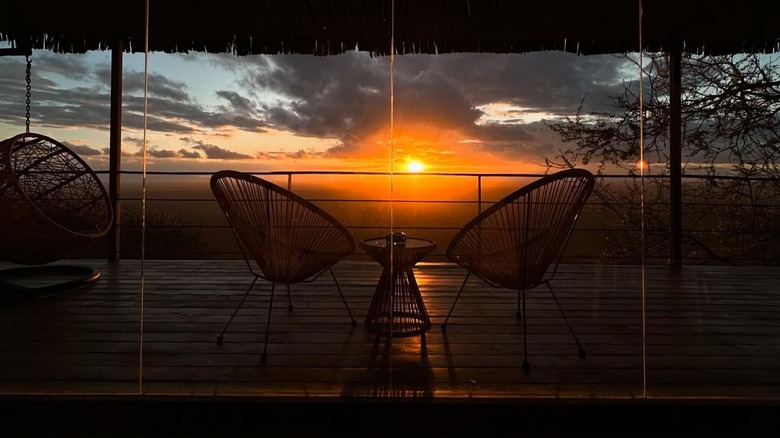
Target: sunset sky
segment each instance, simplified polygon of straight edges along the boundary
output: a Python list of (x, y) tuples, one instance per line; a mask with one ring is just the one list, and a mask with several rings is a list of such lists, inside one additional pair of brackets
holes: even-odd
[[(153, 53), (149, 55), (147, 156), (149, 170), (211, 171), (226, 168), (258, 171), (273, 170), (390, 170), (390, 57), (372, 57), (361, 51), (341, 55), (322, 57), (302, 55), (252, 56)], [(604, 110), (609, 96), (623, 90), (626, 81), (637, 82), (638, 75), (624, 60), (611, 56), (581, 56), (560, 52), (543, 52), (520, 55), (464, 54), (432, 55), (403, 55), (395, 57), (393, 82), (395, 93), (393, 151), (396, 171), (407, 171), (409, 163), (417, 161), (423, 171), (537, 172), (545, 156), (552, 157), (560, 146), (558, 138), (542, 122), (573, 114), (587, 93), (587, 110)], [(49, 135), (75, 150), (96, 169), (107, 169), (110, 92), (110, 51), (92, 52), (79, 56), (37, 50), (33, 55), (31, 131)], [(124, 54), (123, 169), (139, 169), (143, 133), (144, 54)], [(0, 56), (0, 137), (5, 138), (24, 131), (25, 100), (24, 57)]]

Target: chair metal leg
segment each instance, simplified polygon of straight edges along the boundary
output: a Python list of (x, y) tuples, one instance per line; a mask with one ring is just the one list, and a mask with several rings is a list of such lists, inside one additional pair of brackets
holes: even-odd
[(464, 280), (457, 295), (449, 311), (445, 320), (441, 325), (442, 329), (446, 331), (446, 325), (458, 300), (460, 296), (471, 273), (469, 272), (464, 279)]
[(523, 367), (526, 372), (530, 369), (530, 364), (528, 360), (528, 353), (527, 348), (528, 344), (527, 339), (527, 323), (526, 300), (526, 293), (525, 289), (521, 289), (520, 292), (522, 299), (522, 311), (525, 316), (523, 319), (523, 345), (524, 349), (523, 358)]
[(351, 320), (351, 325), (353, 329), (357, 328), (358, 323), (357, 322), (353, 315), (340, 286), (332, 269), (329, 269), (331, 275), (337, 288)]
[(548, 281), (546, 284), (560, 312), (563, 318), (566, 325), (574, 339), (578, 347), (579, 351), (579, 355), (582, 359), (586, 357), (586, 351), (582, 346), (575, 332), (571, 326), (562, 307), (559, 302), (551, 286)]
[(266, 330), (265, 337), (264, 347), (263, 351), (261, 355), (261, 362), (265, 364), (267, 357), (267, 346), (270, 330), (271, 315), (273, 306), (273, 300), (275, 288), (276, 283), (272, 283), (270, 296)]
[(292, 312), (294, 308), (291, 299), (291, 295), (290, 286), (291, 285), (287, 284), (288, 306), (288, 311)]
[(521, 312), (521, 300), (522, 300), (521, 296), (521, 292), (522, 291), (518, 290), (517, 301), (516, 319), (521, 319), (525, 309)]
[(224, 338), (224, 334), (234, 318), (246, 299), (248, 295), (256, 283), (259, 277), (255, 277), (254, 279), (245, 293), (240, 302), (234, 311), (226, 325), (223, 329), (221, 333), (217, 337), (217, 342), (222, 343)]

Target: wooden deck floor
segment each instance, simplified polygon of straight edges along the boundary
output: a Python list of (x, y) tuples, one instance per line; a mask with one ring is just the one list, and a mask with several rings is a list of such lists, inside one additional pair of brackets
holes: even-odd
[(676, 272), (665, 267), (646, 268), (646, 340), (643, 348), (642, 271), (634, 266), (562, 266), (552, 285), (588, 356), (582, 359), (547, 289), (529, 290), (527, 317), (530, 372), (522, 369), (523, 324), (515, 318), (516, 294), (470, 279), (445, 332), (440, 326), (466, 272), (449, 264), (421, 263), (415, 270), (434, 327), (424, 336), (389, 340), (367, 333), (362, 324), (381, 268), (375, 263), (357, 261), (340, 263), (335, 272), (359, 325), (355, 331), (329, 276), (292, 288), (293, 312), (288, 312), (284, 288), (275, 297), (267, 363), (260, 363), (270, 287), (264, 283), (255, 288), (219, 345), (215, 340), (252, 279), (242, 261), (145, 261), (129, 260), (111, 264), (103, 261), (77, 261), (101, 269), (101, 279), (89, 287), (55, 296), (0, 305), (0, 392), (1, 396), (100, 395), (149, 395), (251, 397), (264, 400), (361, 400), (387, 398), (434, 400), (590, 400), (691, 399), (780, 400), (780, 272), (772, 268), (685, 267)]

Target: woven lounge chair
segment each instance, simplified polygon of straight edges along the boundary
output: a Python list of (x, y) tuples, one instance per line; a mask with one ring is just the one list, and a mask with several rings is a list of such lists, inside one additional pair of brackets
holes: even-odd
[(351, 319), (353, 330), (357, 324), (332, 269), (335, 264), (354, 252), (357, 245), (348, 230), (329, 214), (312, 203), (286, 189), (258, 177), (232, 170), (222, 170), (211, 176), (210, 186), (240, 246), (249, 270), (255, 277), (221, 333), (216, 340), (221, 343), (228, 327), (259, 278), (271, 282), (271, 288), (262, 361), (266, 361), (268, 340), (275, 287), (278, 283), (287, 285), (288, 309), (293, 310), (290, 288), (291, 284), (313, 281), (326, 271), (330, 273)]
[(579, 348), (579, 356), (585, 357), (585, 352), (569, 322), (550, 284), (581, 211), (595, 184), (595, 178), (589, 171), (582, 169), (568, 169), (546, 176), (523, 187), (508, 195), (475, 217), (459, 230), (449, 244), (445, 252), (448, 259), (465, 268), (468, 272), (442, 326), (444, 330), (467, 281), (472, 274), (494, 287), (507, 288), (518, 291), (517, 317), (523, 319), (524, 358), (523, 367), (527, 370), (530, 366), (527, 353), (527, 320), (525, 291), (543, 284), (547, 286), (568, 328)]

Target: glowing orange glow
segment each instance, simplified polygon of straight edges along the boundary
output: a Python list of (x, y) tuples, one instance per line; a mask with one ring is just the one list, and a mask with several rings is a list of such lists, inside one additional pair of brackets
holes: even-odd
[(419, 161), (415, 160), (414, 160), (407, 163), (407, 171), (415, 173), (423, 171), (425, 167), (424, 164)]
[(648, 163), (645, 161), (638, 161), (636, 165), (638, 169), (648, 170)]

